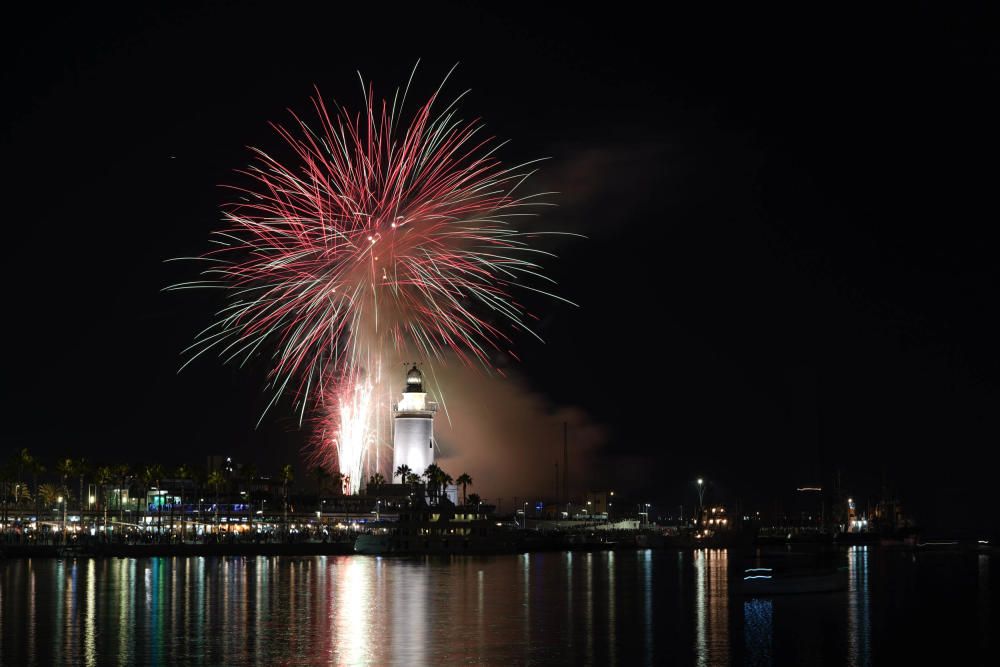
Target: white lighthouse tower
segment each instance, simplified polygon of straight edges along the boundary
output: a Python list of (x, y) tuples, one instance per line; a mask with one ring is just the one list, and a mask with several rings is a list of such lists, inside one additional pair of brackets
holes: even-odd
[(427, 394), (424, 388), (422, 374), (415, 365), (407, 372), (406, 383), (401, 400), (394, 406), (393, 464), (391, 474), (395, 476), (395, 471), (402, 465), (407, 465), (414, 474), (421, 475), (430, 464), (434, 463), (433, 418), (437, 408), (437, 403), (427, 400)]

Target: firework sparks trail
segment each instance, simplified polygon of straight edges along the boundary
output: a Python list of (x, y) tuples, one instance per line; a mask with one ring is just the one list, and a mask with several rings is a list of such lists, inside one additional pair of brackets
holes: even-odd
[[(374, 386), (365, 373), (356, 373), (343, 382), (335, 398), (335, 405), (329, 406), (337, 411), (332, 415), (331, 428), (320, 435), (318, 451), (335, 451), (337, 464), (345, 485), (351, 495), (357, 493), (365, 473), (366, 455), (373, 436), (371, 425), (373, 419), (374, 397)], [(325, 448), (325, 443), (332, 443), (332, 448)]]
[(382, 380), (382, 364), (380, 359), (368, 359), (365, 366), (355, 367), (339, 378), (329, 380), (325, 385), (328, 389), (319, 397), (315, 412), (313, 435), (308, 450), (308, 462), (312, 465), (339, 472), (345, 493), (357, 493), (362, 482), (379, 469), (378, 458), (380, 452), (379, 399), (385, 389)]
[(213, 235), (218, 248), (196, 259), (209, 262), (199, 281), (177, 284), (168, 289), (215, 288), (226, 290), (230, 301), (187, 350), (188, 363), (212, 349), (228, 362), (245, 363), (265, 347), (275, 349), (268, 381), (272, 396), (265, 413), (282, 394), (291, 394), (301, 423), (310, 405), (337, 406), (337, 451), (341, 473), (352, 475), (351, 486), (358, 483), (356, 462), (370, 438), (363, 428), (376, 388), (362, 374), (363, 360), (407, 353), (438, 360), (449, 350), (464, 363), (489, 366), (492, 353), (509, 350), (513, 332), (531, 330), (526, 322), (535, 319), (512, 294), (522, 288), (562, 299), (535, 285), (549, 283), (536, 259), (551, 254), (530, 246), (530, 241), (546, 232), (522, 232), (512, 223), (533, 213), (544, 193), (521, 195), (516, 192), (531, 172), (529, 163), (506, 168), (495, 155), (500, 143), (483, 135), (478, 121), (465, 122), (457, 116), (457, 99), (435, 113), (441, 88), (415, 111), (408, 125), (400, 123), (407, 91), (377, 103), (369, 84), (361, 114), (336, 106), (330, 110), (317, 91), (314, 97), (315, 129), (292, 111), (292, 127), (271, 124), (295, 156), (289, 164), (253, 147), (254, 162), (241, 172), (251, 183), (234, 189), (238, 199), (224, 208), (225, 227)]

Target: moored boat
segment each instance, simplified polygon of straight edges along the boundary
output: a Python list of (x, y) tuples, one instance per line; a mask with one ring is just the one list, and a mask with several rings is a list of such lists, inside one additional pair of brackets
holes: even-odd
[(354, 546), (355, 553), (364, 554), (383, 554), (391, 552), (393, 547), (391, 536), (386, 534), (362, 534), (357, 537)]

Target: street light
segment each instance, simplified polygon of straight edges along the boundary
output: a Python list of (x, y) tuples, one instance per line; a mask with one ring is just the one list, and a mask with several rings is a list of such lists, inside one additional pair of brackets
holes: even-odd
[(66, 523), (67, 519), (66, 514), (66, 504), (64, 496), (59, 496), (57, 501), (63, 505), (63, 525), (62, 527), (63, 537), (65, 540), (66, 532)]
[(697, 486), (699, 498), (699, 508), (698, 523), (701, 524), (701, 516), (703, 509), (703, 499), (704, 491), (705, 487), (703, 478), (699, 477), (697, 480)]

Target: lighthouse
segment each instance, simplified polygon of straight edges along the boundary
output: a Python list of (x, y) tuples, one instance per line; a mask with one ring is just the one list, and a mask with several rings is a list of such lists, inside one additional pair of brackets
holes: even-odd
[(422, 374), (415, 364), (406, 374), (406, 384), (403, 390), (401, 399), (394, 407), (393, 465), (392, 474), (402, 465), (407, 465), (413, 474), (421, 475), (430, 464), (434, 463), (433, 417), (437, 409), (437, 403), (427, 400), (427, 393), (424, 387)]

